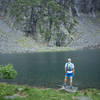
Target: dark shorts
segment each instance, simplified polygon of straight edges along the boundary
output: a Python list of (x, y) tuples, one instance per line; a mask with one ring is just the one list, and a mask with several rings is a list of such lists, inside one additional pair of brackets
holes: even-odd
[(73, 72), (71, 73), (65, 73), (65, 77), (72, 77), (73, 79)]

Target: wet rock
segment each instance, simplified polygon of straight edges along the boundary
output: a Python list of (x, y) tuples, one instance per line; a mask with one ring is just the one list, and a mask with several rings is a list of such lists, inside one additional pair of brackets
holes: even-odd
[(18, 88), (18, 91), (22, 91), (24, 89), (22, 88)]
[(14, 95), (12, 96), (4, 96), (4, 99), (12, 99), (12, 100), (16, 98), (16, 96)]
[(94, 100), (89, 97), (83, 96), (76, 96), (72, 98), (74, 99), (72, 100), (77, 100), (75, 99), (82, 100)]
[[(11, 96), (4, 96), (4, 99), (11, 99), (12, 100), (16, 98), (17, 97), (23, 98), (27, 96), (24, 95), (15, 94)], [(20, 87), (20, 89), (21, 89), (21, 88)]]

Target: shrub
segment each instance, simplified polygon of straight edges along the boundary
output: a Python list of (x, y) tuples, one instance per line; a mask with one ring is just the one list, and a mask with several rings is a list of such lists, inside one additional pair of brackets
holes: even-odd
[(4, 66), (1, 65), (0, 68), (0, 78), (9, 79), (14, 79), (16, 77), (17, 73), (15, 69), (13, 69), (13, 65), (9, 64)]

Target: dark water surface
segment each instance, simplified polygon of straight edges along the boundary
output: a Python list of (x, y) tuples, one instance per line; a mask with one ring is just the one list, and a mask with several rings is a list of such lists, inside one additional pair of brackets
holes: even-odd
[[(96, 88), (100, 88), (100, 50), (81, 50), (79, 51), (62, 52), (44, 53), (39, 53), (15, 54), (0, 54), (0, 64), (4, 64), (3, 65), (10, 63), (13, 64), (18, 73), (16, 79), (8, 81), (9, 83), (26, 84), (39, 87), (48, 87), (55, 88), (63, 83), (64, 75), (64, 67), (66, 60), (66, 58), (71, 57), (73, 62), (75, 65), (75, 78), (73, 81), (73, 85), (78, 87), (81, 88), (85, 88), (89, 87)], [(6, 80), (1, 80), (4, 81)]]

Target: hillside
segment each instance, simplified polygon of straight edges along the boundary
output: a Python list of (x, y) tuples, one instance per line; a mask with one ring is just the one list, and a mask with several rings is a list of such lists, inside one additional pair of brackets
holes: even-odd
[(60, 48), (60, 51), (64, 49), (65, 52), (68, 48), (76, 49), (89, 48), (100, 48), (100, 7), (98, 6), (100, 2), (97, 0), (94, 2), (91, 0), (90, 1), (86, 0), (87, 1), (81, 0), (73, 0), (73, 2), (70, 2), (65, 0), (61, 1), (55, 0), (47, 1), (43, 1), (39, 0), (36, 2), (29, 0), (29, 3), (24, 0), (22, 0), (23, 2), (16, 0), (1, 0), (0, 3), (0, 52), (5, 53), (9, 53), (16, 52), (20, 53), (21, 52), (32, 52), (40, 50), (45, 51), (46, 49), (50, 49), (54, 48), (54, 50)]
[(1, 53), (5, 53), (20, 52), (18, 53), (23, 52), (23, 53), (26, 52), (33, 52), (34, 50), (34, 48), (32, 47), (36, 46), (33, 44), (35, 44), (34, 40), (33, 40), (30, 38), (25, 37), (23, 33), (17, 30), (15, 30), (9, 27), (9, 26), (4, 20), (4, 18), (0, 17), (0, 51)]
[(79, 17), (77, 17), (77, 19), (79, 23), (79, 25), (77, 27), (77, 35), (74, 41), (71, 41), (73, 42), (69, 45), (72, 47), (79, 48), (100, 48), (100, 15), (98, 16), (97, 14), (97, 17), (90, 17), (87, 15), (83, 15)]
[[(0, 52), (6, 53), (9, 52), (9, 53), (12, 52), (31, 52), (35, 51), (41, 47), (33, 40), (33, 39), (29, 37), (25, 37), (23, 32), (16, 30), (13, 29), (9, 27), (10, 26), (6, 23), (2, 17), (0, 17)], [(100, 26), (99, 17), (92, 18), (85, 15), (81, 17), (77, 17), (77, 19), (79, 23), (77, 26), (77, 34), (76, 32), (75, 37), (73, 41), (67, 46), (66, 45), (66, 49), (67, 47), (80, 49), (81, 48), (100, 48)]]

